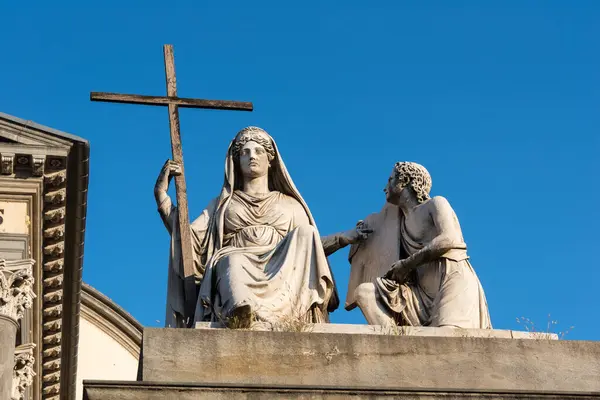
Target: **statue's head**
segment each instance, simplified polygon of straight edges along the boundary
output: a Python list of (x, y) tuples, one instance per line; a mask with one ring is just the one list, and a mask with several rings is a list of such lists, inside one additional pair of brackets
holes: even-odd
[(234, 160), (243, 176), (251, 178), (263, 176), (268, 174), (271, 162), (275, 157), (275, 149), (271, 137), (261, 128), (251, 126), (243, 129), (236, 135), (232, 149)]
[(397, 205), (400, 200), (403, 190), (411, 190), (419, 203), (423, 203), (430, 198), (429, 194), (431, 189), (432, 181), (428, 172), (422, 165), (412, 162), (397, 162), (394, 167), (387, 184), (384, 190), (386, 194), (386, 200), (391, 203)]

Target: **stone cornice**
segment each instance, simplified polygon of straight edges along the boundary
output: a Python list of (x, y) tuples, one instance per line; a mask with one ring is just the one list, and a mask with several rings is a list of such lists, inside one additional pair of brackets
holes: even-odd
[(44, 183), (44, 216), (43, 239), (43, 296), (42, 317), (43, 329), (42, 338), (43, 342), (42, 361), (42, 399), (58, 399), (61, 391), (61, 370), (63, 314), (64, 300), (63, 291), (65, 256), (65, 233), (66, 199), (62, 194), (66, 192), (66, 162), (59, 163), (59, 168), (49, 168), (45, 170)]
[(25, 310), (31, 308), (35, 295), (33, 291), (34, 280), (33, 275), (33, 268), (34, 260), (31, 259), (12, 261), (0, 260), (0, 314), (6, 317), (10, 318), (16, 322), (22, 318)]

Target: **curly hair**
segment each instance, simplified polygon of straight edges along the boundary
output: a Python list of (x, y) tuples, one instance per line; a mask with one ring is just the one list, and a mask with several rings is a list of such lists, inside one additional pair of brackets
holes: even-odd
[(232, 148), (234, 160), (239, 161), (239, 156), (244, 145), (250, 141), (253, 141), (261, 145), (266, 151), (270, 163), (275, 157), (275, 150), (271, 139), (266, 131), (258, 127), (250, 126), (238, 132)]
[(394, 169), (398, 187), (403, 188), (409, 186), (412, 188), (416, 195), (419, 203), (422, 203), (431, 198), (429, 194), (432, 186), (432, 180), (429, 173), (422, 165), (412, 162), (396, 162)]

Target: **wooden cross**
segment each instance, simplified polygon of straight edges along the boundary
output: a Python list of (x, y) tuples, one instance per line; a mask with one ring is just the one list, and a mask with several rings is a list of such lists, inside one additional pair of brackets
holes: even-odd
[(171, 144), (173, 160), (181, 166), (181, 175), (175, 176), (175, 180), (178, 220), (181, 239), (181, 251), (183, 267), (185, 278), (185, 300), (187, 317), (193, 317), (196, 301), (196, 289), (194, 277), (193, 252), (190, 229), (183, 161), (178, 107), (230, 110), (253, 111), (253, 106), (251, 102), (244, 102), (221, 100), (212, 100), (185, 98), (177, 97), (176, 78), (172, 45), (164, 45), (164, 56), (167, 92), (166, 97), (96, 92), (91, 92), (90, 100), (95, 101), (162, 106), (167, 106), (169, 114)]

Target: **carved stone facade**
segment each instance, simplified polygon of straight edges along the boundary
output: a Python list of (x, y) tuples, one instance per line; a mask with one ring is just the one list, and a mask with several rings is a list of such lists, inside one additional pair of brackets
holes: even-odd
[[(35, 262), (33, 270), (35, 299), (30, 310), (25, 313), (16, 331), (16, 344), (33, 343), (32, 356), (36, 361), (31, 367), (31, 387), (24, 392), (24, 400), (63, 399), (75, 397), (79, 311), (87, 198), (89, 145), (85, 139), (0, 112), (0, 209), (4, 223), (0, 223), (0, 259), (32, 258)], [(9, 363), (11, 368), (15, 343), (13, 339)], [(10, 384), (7, 393), (0, 393), (0, 398), (10, 398)], [(6, 324), (11, 324), (13, 331), (16, 325), (5, 319)]]
[(43, 295), (44, 299), (42, 309), (43, 319), (42, 386), (42, 395), (44, 399), (58, 399), (60, 392), (62, 319), (63, 315), (63, 294), (65, 243), (66, 187), (66, 161), (54, 158), (47, 161), (44, 179), (44, 211), (43, 234)]
[(35, 344), (25, 344), (27, 345), (22, 345), (16, 348), (13, 375), (13, 386), (11, 400), (23, 400), (27, 389), (32, 385), (35, 376), (34, 367), (35, 361), (34, 352)]
[(35, 261), (31, 259), (26, 260), (10, 261), (0, 260), (0, 314), (10, 318), (16, 322), (22, 318), (26, 309), (31, 308), (35, 295), (33, 291), (34, 280), (32, 267)]

